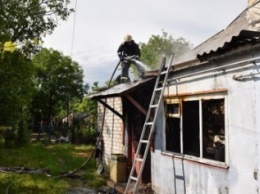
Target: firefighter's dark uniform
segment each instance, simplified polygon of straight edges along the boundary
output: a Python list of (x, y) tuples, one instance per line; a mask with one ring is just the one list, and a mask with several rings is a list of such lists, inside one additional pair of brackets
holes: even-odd
[(138, 44), (136, 44), (132, 39), (131, 41), (125, 42), (122, 43), (119, 47), (117, 53), (119, 58), (121, 62), (122, 71), (121, 74), (121, 83), (130, 81), (129, 74), (129, 68), (131, 64), (131, 62), (129, 61), (125, 61), (124, 58), (128, 56), (136, 56), (140, 58), (141, 57), (141, 53)]

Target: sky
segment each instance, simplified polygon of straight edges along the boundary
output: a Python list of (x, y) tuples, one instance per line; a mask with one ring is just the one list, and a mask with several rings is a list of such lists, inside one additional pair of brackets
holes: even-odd
[[(55, 49), (72, 58), (72, 60), (78, 62), (84, 71), (84, 82), (92, 85), (95, 81), (99, 81), (99, 86), (103, 86), (105, 82), (109, 80), (119, 60), (117, 54), (117, 50), (119, 46), (123, 41), (124, 34), (131, 34), (135, 43), (147, 43), (152, 35), (162, 35), (163, 30), (176, 39), (181, 37), (193, 44), (195, 47), (218, 32), (224, 29), (247, 7), (247, 0), (156, 0), (71, 0), (71, 7), (75, 9), (75, 13), (71, 14), (67, 21), (60, 21), (57, 27), (52, 34), (45, 37), (43, 47)], [(120, 75), (120, 68), (115, 74)]]

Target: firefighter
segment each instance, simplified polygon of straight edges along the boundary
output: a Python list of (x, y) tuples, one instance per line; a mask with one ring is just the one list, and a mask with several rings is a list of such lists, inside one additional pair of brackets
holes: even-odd
[(142, 73), (143, 75), (144, 69), (140, 64), (141, 64), (140, 60), (141, 54), (139, 46), (132, 40), (132, 36), (128, 34), (124, 36), (124, 42), (120, 45), (117, 51), (118, 56), (120, 60), (122, 69), (121, 76), (121, 83), (128, 82), (130, 81), (129, 74), (129, 69), (131, 64), (134, 64), (139, 72), (140, 76)]

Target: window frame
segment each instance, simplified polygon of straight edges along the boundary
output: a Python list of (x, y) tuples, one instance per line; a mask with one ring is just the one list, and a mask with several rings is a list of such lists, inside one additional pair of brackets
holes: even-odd
[[(190, 160), (197, 162), (202, 163), (213, 165), (225, 168), (229, 167), (228, 166), (228, 138), (227, 115), (228, 111), (227, 102), (227, 93), (225, 92), (218, 92), (214, 93), (209, 93), (197, 94), (172, 96), (168, 96), (164, 98), (164, 102), (165, 116), (163, 130), (164, 128), (163, 137), (163, 147), (162, 154), (174, 157), (177, 157)], [(225, 146), (224, 161), (215, 160), (203, 157), (203, 143), (201, 139), (203, 139), (203, 129), (202, 104), (203, 100), (216, 100), (221, 99), (225, 100), (224, 101), (224, 126)], [(183, 134), (183, 102), (187, 102), (185, 101), (199, 101), (199, 136), (200, 150), (199, 157), (187, 154), (184, 154), (183, 143), (184, 139)], [(166, 132), (167, 104), (168, 104), (176, 102), (179, 102), (179, 106), (180, 108), (179, 113), (181, 114), (173, 118), (179, 118), (180, 120), (180, 153), (167, 150), (166, 147)]]

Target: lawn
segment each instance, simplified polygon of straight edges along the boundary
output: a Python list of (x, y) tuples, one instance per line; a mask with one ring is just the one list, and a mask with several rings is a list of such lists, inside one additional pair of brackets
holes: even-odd
[(4, 169), (18, 167), (23, 167), (34, 173), (0, 172), (0, 193), (1, 193), (16, 194), (65, 194), (70, 188), (88, 184), (87, 185), (93, 188), (98, 188), (105, 183), (104, 179), (96, 173), (97, 169), (94, 157), (80, 170), (80, 177), (76, 178), (60, 177), (60, 175), (72, 172), (81, 167), (84, 162), (89, 158), (93, 151), (93, 146), (64, 144), (58, 144), (47, 146), (40, 143), (34, 143), (22, 147), (6, 148), (0, 143), (0, 169)]

